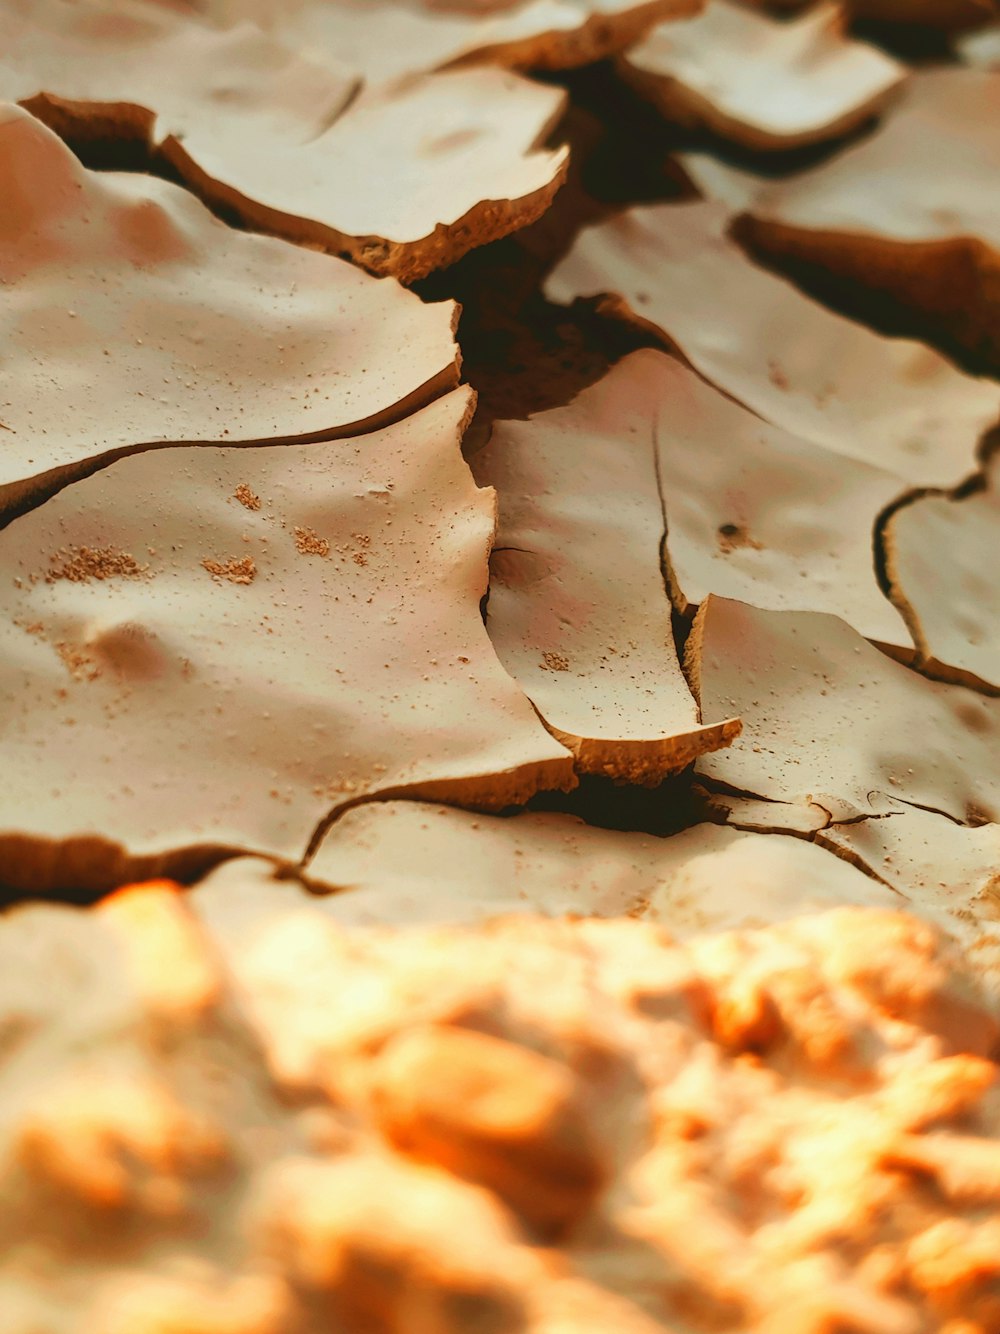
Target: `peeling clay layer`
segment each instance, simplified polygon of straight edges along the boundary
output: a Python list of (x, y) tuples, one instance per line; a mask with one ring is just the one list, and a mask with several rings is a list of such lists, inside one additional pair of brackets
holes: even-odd
[(429, 1329), (464, 1334), (473, 1326), (538, 1334), (651, 1334), (663, 1330), (854, 1328), (876, 1334), (994, 1328), (1000, 1197), (995, 1167), (998, 1020), (934, 930), (886, 909), (843, 907), (760, 930), (700, 935), (681, 945), (649, 923), (509, 919), (479, 928), (343, 929), (293, 888), (252, 914), (158, 884), (126, 889), (86, 915), (62, 906), (25, 906), (0, 921), (4, 986), (0, 1023), (20, 1033), (17, 1060), (2, 1069), (5, 1230), (0, 1272), (9, 1327), (65, 1334), (158, 1334), (166, 1328), (265, 1334), (312, 1334), (318, 1323), (349, 1330)]
[(489, 63), (517, 70), (563, 70), (591, 64), (629, 48), (657, 23), (689, 16), (701, 8), (702, 0), (506, 0), (445, 3), (427, 0), (286, 0), (278, 7), (269, 0), (192, 0), (194, 9), (226, 25), (248, 20), (272, 29), (291, 45), (360, 70), (368, 81), (379, 85), (431, 70), (463, 64)]
[[(484, 806), (527, 800), (538, 788), (572, 784), (572, 759), (544, 730), (493, 654), (479, 614), (494, 519), (494, 497), (476, 488), (458, 449), (473, 400), (461, 389), (393, 427), (350, 442), (252, 449), (173, 448), (133, 456), (68, 489), (0, 533), (1, 712), (8, 720), (0, 787), (4, 882), (22, 890), (108, 887), (107, 873), (121, 868), (96, 841), (112, 838), (143, 868), (189, 862), (198, 848), (253, 851), (294, 862), (303, 856), (315, 827), (334, 809), (366, 795), (403, 789)], [(72, 581), (53, 577), (73, 554), (113, 544), (145, 567), (141, 576)], [(248, 511), (235, 494), (244, 485), (262, 499), (260, 511)], [(302, 529), (329, 544), (303, 551)], [(32, 847), (56, 847), (58, 852), (32, 856)]]
[[(502, 818), (418, 802), (371, 802), (347, 812), (328, 832), (304, 872), (322, 915), (346, 927), (481, 924), (505, 913), (535, 913), (555, 918), (571, 915), (633, 918), (658, 923), (684, 940), (701, 932), (763, 927), (806, 913), (848, 904), (890, 908), (902, 906), (899, 895), (824, 849), (795, 837), (764, 837), (705, 822), (665, 839), (636, 832), (598, 829), (565, 815), (528, 813)], [(290, 898), (295, 889), (276, 883), (272, 864), (244, 857), (215, 870), (192, 891), (193, 901), (206, 920), (266, 917), (280, 897)]]
[(992, 355), (1000, 300), (1000, 75), (986, 66), (993, 0), (854, 0), (749, 6), (702, 0), (0, 0), (0, 1058), (0, 1334), (996, 1334), (1000, 1327), (1000, 626), (1000, 384), (964, 373), (929, 346), (835, 315), (749, 256), (810, 260), (908, 302), (938, 341)]
[(878, 465), (910, 485), (953, 486), (972, 470), (978, 438), (1000, 418), (1000, 389), (995, 382), (969, 377), (924, 344), (882, 336), (817, 304), (787, 282), (753, 264), (726, 234), (731, 212), (717, 201), (636, 207), (584, 231), (546, 284), (550, 298), (563, 302), (598, 296), (602, 310), (621, 314), (668, 341), (711, 383), (773, 424), (862, 463)]
[[(914, 650), (904, 622), (877, 585), (872, 552), (873, 529), (879, 513), (898, 493), (899, 481), (888, 472), (841, 456), (766, 423), (719, 392), (674, 359), (654, 351), (640, 351), (631, 357), (656, 416), (655, 444), (663, 486), (672, 595), (679, 611), (690, 616), (710, 592), (774, 610), (812, 610), (836, 613), (869, 639), (889, 644), (906, 656)], [(632, 383), (631, 398), (640, 402), (639, 383)], [(625, 361), (612, 374), (624, 375)]]
[[(752, 206), (747, 232), (752, 243), (771, 255), (809, 261), (895, 300), (936, 322), (995, 371), (1000, 365), (1000, 71), (942, 68), (913, 74), (895, 109), (876, 133), (818, 167), (764, 191)], [(873, 179), (881, 183), (877, 192), (870, 189)]]
[(775, 21), (728, 0), (710, 0), (701, 16), (685, 23), (658, 28), (623, 58), (621, 70), (629, 84), (669, 120), (689, 127), (706, 128), (748, 149), (789, 149), (833, 139), (864, 123), (881, 110), (906, 74), (900, 63), (873, 47), (845, 36), (843, 11), (836, 4), (820, 4), (795, 20)]
[(972, 487), (963, 488), (958, 494), (924, 493), (894, 511), (885, 529), (886, 563), (892, 594), (913, 626), (927, 669), (936, 675), (1000, 695), (1000, 594), (996, 574), (1000, 563), (1000, 498), (997, 493), (999, 457), (994, 457)]
[[(220, 152), (208, 135), (170, 136), (163, 144), (163, 155), (198, 193), (212, 204), (232, 211), (250, 226), (338, 254), (379, 275), (391, 274), (408, 283), (456, 261), (469, 251), (531, 223), (545, 212), (566, 175), (567, 150), (541, 148), (564, 111), (564, 94), (502, 70), (476, 69), (444, 72), (409, 82), (402, 91), (363, 91), (342, 120), (300, 147), (276, 142), (273, 149), (242, 139), (239, 152)], [(372, 160), (384, 163), (377, 176), (370, 171)]]
[(421, 406), (458, 383), (454, 304), (425, 305), (391, 281), (377, 281), (340, 261), (225, 228), (185, 191), (152, 177), (87, 171), (51, 131), (21, 109), (0, 110), (0, 191), (5, 199), (0, 264), (6, 297), (1, 314), (4, 351), (0, 388), (0, 521), (134, 449), (184, 441), (227, 443), (333, 438), (381, 427)]
[(492, 559), (487, 627), (502, 662), (528, 694), (553, 734), (574, 753), (579, 770), (650, 785), (690, 764), (699, 754), (727, 745), (740, 726), (726, 711), (700, 717), (677, 658), (661, 555), (665, 523), (657, 434), (666, 396), (656, 368), (667, 359), (652, 351), (633, 355), (568, 405), (521, 422), (497, 422), (491, 442), (471, 459), (477, 481), (497, 487), (500, 523)]
[(995, 823), (968, 827), (945, 821), (935, 813), (904, 807), (886, 819), (833, 827), (817, 834), (817, 843), (836, 852), (869, 875), (874, 875), (906, 900), (906, 907), (949, 934), (961, 946), (966, 965), (991, 995), (1000, 997), (1000, 829)]
[(25, 104), (70, 140), (139, 140), (204, 198), (251, 227), (350, 258), (372, 272), (412, 281), (539, 217), (563, 181), (566, 150), (541, 148), (563, 108), (563, 94), (499, 69), (466, 70), (417, 78), (394, 90), (363, 89), (359, 76), (339, 63), (330, 67), (308, 61), (252, 26), (220, 32), (149, 5), (125, 4), (109, 8), (63, 0), (1, 0), (0, 5), (0, 97)]
[(700, 759), (697, 771), (736, 790), (778, 802), (836, 802), (863, 814), (872, 814), (893, 801), (914, 804), (963, 823), (996, 822), (1000, 806), (1000, 775), (996, 761), (1000, 739), (1000, 704), (957, 686), (929, 681), (881, 654), (836, 617), (815, 613), (769, 612), (713, 596), (701, 606), (687, 652), (703, 709), (737, 711), (744, 720), (744, 734), (725, 752)]

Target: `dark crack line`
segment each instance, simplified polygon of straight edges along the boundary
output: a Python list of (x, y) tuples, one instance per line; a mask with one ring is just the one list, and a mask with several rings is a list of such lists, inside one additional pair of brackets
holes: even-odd
[(332, 443), (363, 437), (400, 424), (460, 387), (457, 364), (446, 367), (392, 405), (356, 421), (299, 435), (284, 435), (246, 440), (198, 439), (154, 441), (123, 446), (72, 464), (61, 465), (22, 481), (0, 487), (0, 532), (18, 519), (47, 503), (63, 490), (111, 467), (123, 459), (162, 449), (212, 448), (219, 449), (256, 449)]
[(363, 91), (365, 81), (358, 75), (353, 80), (351, 84), (340, 101), (330, 108), (319, 122), (315, 132), (302, 142), (301, 147), (306, 147), (315, 143), (325, 135), (351, 110)]
[[(860, 812), (857, 818), (835, 821), (830, 812), (818, 801), (809, 802), (827, 816), (827, 824), (816, 830), (807, 830), (764, 826), (724, 818), (719, 823), (724, 827), (759, 835), (793, 837), (812, 844), (848, 863), (896, 895), (905, 902), (910, 902), (907, 896), (880, 875), (855, 851), (827, 841), (830, 832), (844, 827), (855, 826), (904, 814), (900, 811), (874, 812), (869, 815)], [(729, 795), (759, 802), (763, 805), (781, 807), (789, 804), (742, 789), (714, 781), (705, 784), (704, 789), (709, 797)]]
[[(989, 488), (984, 466), (953, 487), (912, 487), (885, 506), (876, 518), (873, 531), (873, 555), (876, 577), (881, 591), (900, 614), (913, 641), (916, 651), (915, 661), (902, 663), (910, 670), (928, 680), (961, 687), (987, 698), (1000, 697), (1000, 688), (937, 659), (931, 651), (918, 615), (894, 569), (889, 534), (891, 524), (899, 513), (929, 498), (941, 497), (956, 505)], [(902, 661), (893, 654), (888, 654), (898, 661)]]
[(660, 437), (660, 413), (658, 408), (652, 424), (651, 443), (654, 473), (661, 518), (661, 532), (658, 544), (658, 557), (661, 579), (670, 610), (671, 631), (678, 662), (698, 710), (698, 722), (703, 722), (700, 699), (691, 676), (686, 660), (686, 650), (694, 613), (685, 614), (679, 609), (687, 604), (680, 591), (670, 558), (668, 544), (669, 522), (659, 443)]
[[(827, 830), (818, 830), (811, 840), (816, 846), (856, 869), (897, 896), (906, 904), (911, 904), (912, 900), (895, 886), (874, 870), (861, 854), (852, 848), (841, 846), (834, 842), (826, 841)], [(835, 824), (832, 828), (838, 828)]]
[(954, 825), (963, 828), (973, 828), (978, 826), (969, 824), (964, 820), (938, 808), (899, 797), (894, 799), (913, 809), (940, 816)]
[(927, 644), (917, 615), (894, 577), (888, 539), (889, 527), (896, 514), (930, 495), (943, 493), (936, 488), (916, 487), (907, 490), (884, 507), (876, 516), (873, 527), (872, 550), (875, 575), (880, 591), (900, 614), (913, 641), (919, 660), (924, 661), (928, 656)]

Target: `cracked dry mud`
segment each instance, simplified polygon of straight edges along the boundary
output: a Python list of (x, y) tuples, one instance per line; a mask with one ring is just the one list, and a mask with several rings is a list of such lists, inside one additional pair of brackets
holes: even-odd
[(0, 1334), (990, 1334), (1000, 1329), (1000, 459), (997, 5), (993, 0), (795, 0), (0, 0), (0, 1310)]

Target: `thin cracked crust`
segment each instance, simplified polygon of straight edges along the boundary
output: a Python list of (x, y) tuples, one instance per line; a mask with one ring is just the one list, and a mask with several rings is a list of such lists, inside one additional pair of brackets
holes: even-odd
[(843, 11), (835, 4), (821, 4), (797, 19), (777, 22), (726, 0), (710, 0), (701, 16), (683, 24), (655, 30), (620, 61), (621, 72), (633, 89), (671, 121), (687, 127), (705, 128), (748, 149), (789, 150), (839, 137), (878, 114), (905, 76), (904, 67), (880, 50), (845, 36)]
[(52, 0), (27, 10), (20, 0), (7, 0), (0, 21), (5, 50), (0, 59), (0, 95), (22, 102), (71, 141), (131, 140), (153, 155), (210, 203), (246, 225), (351, 259), (374, 273), (412, 281), (482, 245), (534, 221), (547, 207), (566, 174), (566, 152), (542, 147), (562, 112), (565, 95), (500, 70), (479, 69), (424, 76), (391, 90), (362, 89), (357, 76), (341, 67), (310, 62), (248, 24), (223, 33), (146, 5), (88, 6)]
[(706, 751), (730, 743), (740, 725), (725, 712), (702, 722), (678, 661), (662, 558), (665, 518), (655, 426), (660, 409), (655, 368), (667, 359), (652, 351), (627, 358), (565, 407), (538, 414), (525, 422), (497, 422), (490, 443), (470, 461), (477, 480), (498, 489), (500, 519), (492, 560), (487, 627), (501, 660), (532, 700), (552, 734), (573, 752), (580, 771), (653, 786)]
[(906, 901), (906, 907), (954, 938), (962, 951), (965, 964), (989, 994), (1000, 997), (1000, 829), (993, 823), (971, 828), (956, 824), (934, 813), (911, 808), (899, 811), (887, 819), (832, 827), (817, 834), (817, 842), (891, 888)]
[[(994, 370), (1000, 364), (1000, 72), (946, 68), (914, 74), (896, 109), (874, 135), (819, 167), (761, 193), (745, 222), (750, 243), (772, 257), (807, 261), (881, 293), (939, 323), (942, 329)], [(880, 182), (877, 194), (869, 190), (872, 179)]]
[(4, 313), (5, 402), (0, 435), (0, 522), (135, 450), (183, 442), (232, 443), (326, 439), (362, 434), (404, 417), (455, 386), (459, 376), (455, 304), (426, 305), (390, 281), (380, 282), (337, 260), (225, 228), (183, 189), (149, 177), (87, 171), (54, 134), (24, 111), (11, 106), (0, 116), (0, 184), (5, 196), (5, 226), (0, 241), (0, 272), (12, 297)]
[(107, 840), (125, 848), (134, 865), (189, 868), (214, 850), (255, 851), (289, 862), (303, 858), (314, 832), (337, 808), (378, 792), (419, 794), (491, 807), (523, 801), (541, 787), (572, 786), (572, 757), (549, 736), (496, 659), (479, 616), (495, 513), (493, 496), (476, 488), (460, 453), (460, 437), (472, 407), (471, 391), (461, 389), (393, 427), (356, 441), (256, 449), (176, 448), (133, 456), (72, 487), (12, 524), (0, 537), (4, 569), (3, 712), (16, 720), (6, 741), (3, 774), (4, 882), (28, 892), (105, 889), (120, 872)]
[(727, 234), (731, 211), (723, 202), (699, 202), (634, 208), (584, 231), (546, 284), (547, 295), (560, 302), (598, 297), (600, 310), (635, 324), (676, 348), (708, 381), (765, 420), (863, 464), (875, 464), (911, 485), (953, 485), (972, 469), (978, 439), (1000, 417), (1000, 391), (995, 383), (963, 374), (937, 352), (916, 341), (884, 337), (819, 305), (786, 281), (752, 263)]
[(572, 69), (612, 57), (635, 43), (658, 23), (685, 18), (699, 11), (704, 0), (522, 0), (490, 6), (476, 5), (472, 13), (461, 13), (461, 6), (438, 5), (420, 0), (337, 0), (289, 0), (278, 12), (256, 0), (209, 0), (201, 9), (217, 21), (232, 23), (247, 19), (269, 26), (288, 43), (360, 69), (370, 84), (383, 85), (435, 70), (473, 64), (490, 64), (519, 71)]
[[(211, 140), (193, 132), (180, 139), (169, 135), (160, 146), (163, 155), (193, 189), (215, 206), (233, 212), (250, 226), (346, 258), (378, 276), (391, 275), (409, 284), (457, 261), (470, 251), (531, 224), (546, 212), (565, 179), (569, 150), (543, 148), (566, 107), (563, 90), (536, 85), (503, 70), (473, 69), (444, 72), (410, 81), (402, 89), (363, 91), (340, 122), (300, 147), (277, 145), (271, 154), (256, 141), (238, 153), (215, 153)], [(386, 171), (375, 178), (370, 171), (372, 157), (386, 159)]]
[[(303, 874), (323, 915), (345, 927), (480, 924), (506, 914), (532, 912), (548, 917), (628, 917), (658, 923), (680, 940), (702, 932), (763, 927), (807, 913), (845, 905), (900, 907), (899, 896), (845, 861), (798, 837), (762, 837), (716, 824), (701, 823), (668, 838), (596, 828), (566, 815), (530, 813), (499, 818), (421, 802), (372, 802), (347, 811), (328, 831)], [(192, 902), (210, 924), (220, 917), (245, 922), (247, 930), (293, 896), (294, 887), (277, 883), (272, 865), (241, 858), (214, 871), (197, 885)], [(910, 911), (922, 912), (917, 900)]]
[(697, 771), (735, 791), (777, 802), (835, 802), (871, 815), (900, 801), (933, 810), (959, 822), (995, 821), (1000, 810), (1000, 782), (996, 762), (1000, 737), (1000, 704), (957, 686), (929, 681), (881, 654), (836, 617), (813, 613), (766, 612), (712, 596), (700, 608), (688, 649), (689, 662), (703, 708), (737, 710), (744, 719), (744, 736), (727, 751), (700, 759)]
[(237, 902), (213, 914), (163, 884), (128, 888), (86, 914), (44, 904), (18, 910), (0, 921), (5, 997), (0, 1022), (19, 1031), (18, 1060), (3, 1067), (5, 1234), (0, 1270), (8, 1322), (63, 1333), (160, 1334), (168, 1327), (227, 1334), (302, 1334), (318, 1328), (468, 1331), (471, 1317), (493, 1329), (646, 1334), (668, 1327), (794, 1329), (851, 1323), (886, 1334), (910, 1334), (961, 1319), (972, 1334), (994, 1327), (994, 1293), (1000, 1201), (995, 1165), (998, 1019), (933, 929), (886, 909), (842, 907), (761, 930), (699, 936), (682, 945), (649, 923), (510, 919), (483, 927), (344, 931), (294, 889), (249, 922)]
[(999, 459), (994, 459), (972, 486), (961, 487), (957, 493), (919, 492), (892, 512), (884, 532), (886, 572), (892, 596), (911, 625), (922, 657), (922, 668), (937, 677), (1000, 695), (1000, 601), (996, 573), (1000, 559), (1000, 497), (997, 492)]
[(903, 619), (878, 587), (873, 550), (873, 536), (878, 516), (899, 494), (900, 481), (888, 472), (840, 455), (772, 426), (716, 390), (674, 359), (649, 349), (623, 360), (611, 375), (625, 378), (634, 367), (627, 399), (647, 403), (653, 419), (666, 522), (665, 558), (671, 595), (678, 612), (689, 618), (710, 592), (770, 609), (822, 611), (839, 615), (867, 638), (890, 645), (901, 658), (911, 658), (915, 650)]

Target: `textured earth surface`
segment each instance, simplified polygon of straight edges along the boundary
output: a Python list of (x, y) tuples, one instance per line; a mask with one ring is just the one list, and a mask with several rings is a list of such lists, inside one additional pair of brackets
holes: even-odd
[(1000, 1327), (1000, 282), (1000, 13), (993, 0), (768, 4), (672, 0), (0, 0), (0, 1334), (995, 1334)]

